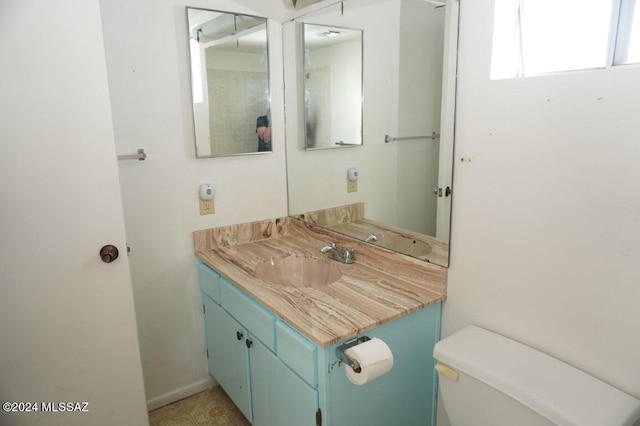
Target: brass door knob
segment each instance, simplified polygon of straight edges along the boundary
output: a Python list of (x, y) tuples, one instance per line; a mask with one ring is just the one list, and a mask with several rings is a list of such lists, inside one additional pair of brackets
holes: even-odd
[(100, 256), (103, 262), (107, 263), (111, 263), (112, 262), (118, 258), (119, 252), (117, 248), (113, 245), (104, 245), (100, 250)]

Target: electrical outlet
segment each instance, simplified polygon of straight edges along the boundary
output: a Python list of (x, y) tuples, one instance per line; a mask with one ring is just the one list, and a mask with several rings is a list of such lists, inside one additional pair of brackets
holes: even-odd
[(199, 199), (200, 205), (200, 213), (201, 215), (214, 214), (215, 212), (214, 200), (203, 200)]
[(349, 193), (353, 192), (357, 192), (357, 180), (353, 181), (347, 180), (347, 192)]

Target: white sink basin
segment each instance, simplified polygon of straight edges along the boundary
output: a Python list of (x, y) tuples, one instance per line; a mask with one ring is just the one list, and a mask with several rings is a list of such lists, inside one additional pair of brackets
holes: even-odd
[(272, 284), (288, 287), (323, 287), (336, 281), (342, 277), (342, 272), (338, 267), (327, 260), (294, 256), (286, 256), (288, 257), (272, 258), (268, 259), (258, 264), (253, 275)]

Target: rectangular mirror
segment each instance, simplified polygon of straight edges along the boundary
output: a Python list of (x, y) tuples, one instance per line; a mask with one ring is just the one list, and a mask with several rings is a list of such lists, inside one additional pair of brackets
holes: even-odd
[(191, 75), (196, 156), (198, 158), (271, 152), (270, 109), (267, 22), (267, 18), (204, 9), (186, 8), (190, 43)]
[[(453, 143), (458, 7), (457, 1), (433, 2), (426, 0), (346, 0), (311, 12), (283, 25), (289, 215), (343, 234), (445, 267), (449, 265), (449, 237), (453, 156)], [(309, 150), (305, 143), (307, 135), (304, 98), (299, 93), (308, 89), (305, 83), (307, 69), (300, 66), (303, 49), (300, 45), (307, 28), (322, 32), (343, 28), (358, 28), (362, 38), (362, 147), (352, 150)], [(347, 182), (347, 170), (354, 166), (359, 173), (356, 190)], [(328, 96), (329, 89), (316, 95)], [(311, 78), (315, 77), (310, 65)]]
[(304, 83), (305, 149), (310, 150), (362, 145), (362, 31), (358, 30), (331, 26), (304, 23), (303, 39), (304, 53), (303, 77)]

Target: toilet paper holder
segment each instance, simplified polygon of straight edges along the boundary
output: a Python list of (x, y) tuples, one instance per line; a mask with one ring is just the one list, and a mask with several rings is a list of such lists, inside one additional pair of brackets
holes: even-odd
[(361, 373), (361, 368), (359, 364), (356, 360), (350, 359), (345, 353), (346, 350), (357, 345), (372, 340), (366, 336), (362, 336), (360, 337), (356, 337), (347, 341), (341, 345), (336, 348), (336, 355), (339, 361), (343, 362), (350, 367), (357, 373)]

